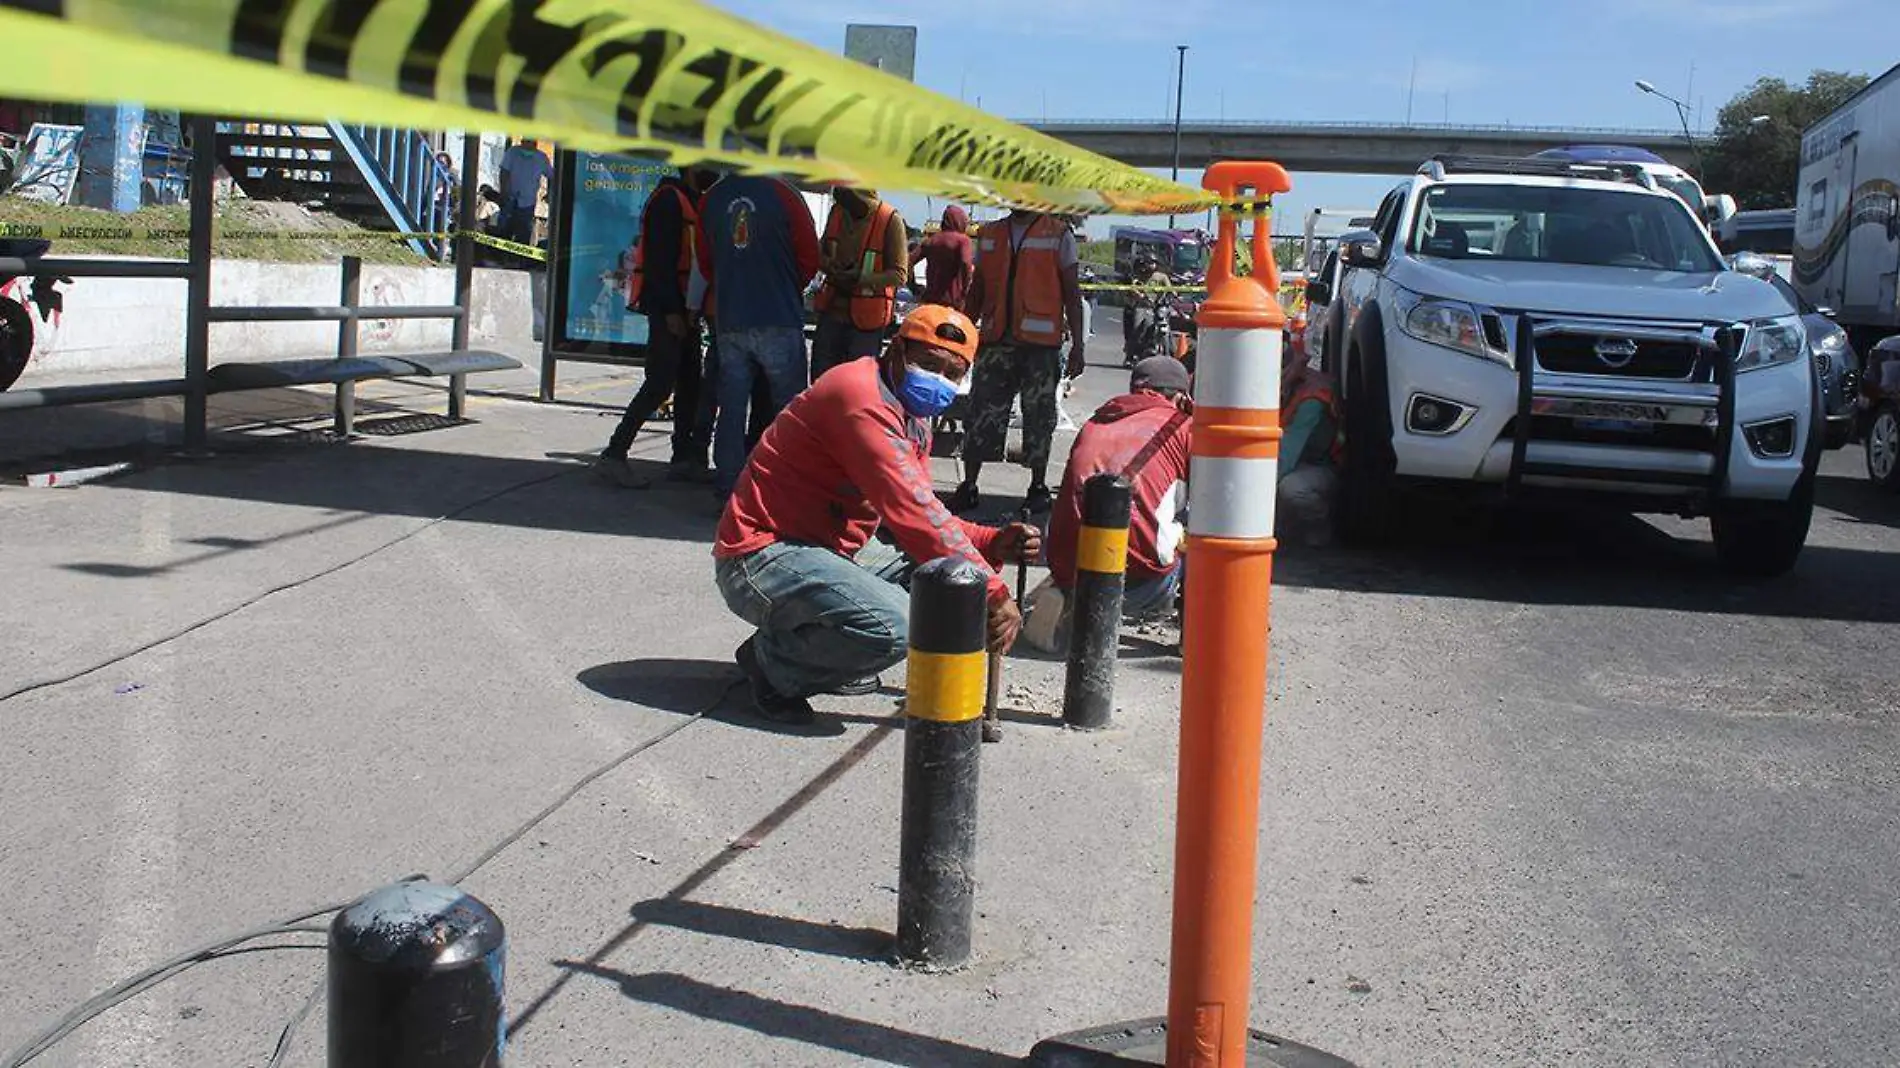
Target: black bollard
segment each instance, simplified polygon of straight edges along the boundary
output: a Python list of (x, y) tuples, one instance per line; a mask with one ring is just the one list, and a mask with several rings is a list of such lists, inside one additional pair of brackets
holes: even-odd
[(411, 881), (382, 889), (340, 912), (331, 926), (328, 954), (328, 1068), (500, 1068), (504, 1043), (503, 974), (506, 944), (503, 922), (482, 903), (453, 886)]
[(905, 763), (902, 788), (897, 933), (897, 951), (901, 964), (932, 970), (955, 968), (971, 956), (979, 757), (988, 668), (987, 657), (988, 576), (981, 568), (962, 558), (944, 558), (919, 568), (913, 577), (907, 676)]
[(1064, 723), (1072, 728), (1101, 730), (1110, 724), (1123, 599), (1132, 489), (1128, 481), (1114, 474), (1097, 474), (1084, 483), (1082, 521), (1077, 550), (1077, 571), (1070, 618), (1071, 630), (1064, 699)]

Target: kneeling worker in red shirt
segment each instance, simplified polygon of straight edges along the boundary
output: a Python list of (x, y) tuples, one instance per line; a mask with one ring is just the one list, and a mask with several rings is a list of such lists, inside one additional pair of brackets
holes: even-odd
[(1185, 561), (1180, 552), (1186, 532), (1178, 517), (1184, 508), (1191, 453), (1191, 400), (1189, 375), (1183, 363), (1170, 356), (1152, 356), (1139, 361), (1132, 371), (1129, 392), (1108, 401), (1081, 428), (1070, 453), (1061, 489), (1050, 518), (1048, 560), (1055, 586), (1064, 594), (1059, 622), (1050, 627), (1040, 617), (1030, 624), (1031, 642), (1047, 640), (1049, 651), (1067, 651), (1067, 617), (1077, 579), (1077, 559), (1083, 512), (1083, 487), (1090, 477), (1101, 474), (1119, 475), (1131, 484), (1131, 511), (1128, 535), (1123, 609), (1125, 618), (1138, 619), (1171, 614), (1184, 579)]
[[(901, 585), (914, 567), (947, 556), (964, 556), (989, 572), (989, 646), (1006, 652), (1021, 629), (1021, 615), (996, 567), (1040, 552), (1040, 532), (1019, 523), (999, 530), (961, 521), (938, 501), (929, 472), (930, 422), (961, 392), (976, 354), (979, 331), (960, 311), (928, 304), (911, 312), (883, 355), (838, 365), (783, 409), (754, 450), (723, 512), (714, 549), (716, 582), (729, 608), (759, 630), (736, 650), (736, 659), (749, 678), (756, 712), (776, 722), (808, 723), (815, 715), (806, 698), (821, 693), (864, 693), (876, 689), (877, 673), (901, 661), (907, 653), (909, 598)], [(897, 548), (871, 539), (881, 524)]]

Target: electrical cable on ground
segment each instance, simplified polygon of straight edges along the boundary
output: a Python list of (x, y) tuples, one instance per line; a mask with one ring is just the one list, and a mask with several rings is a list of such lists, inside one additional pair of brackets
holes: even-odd
[[(362, 898), (305, 910), (289, 917), (195, 948), (125, 979), (74, 1008), (1, 1060), (0, 1068), (22, 1068), (98, 1016), (201, 963), (229, 955), (247, 942), (288, 933), (328, 933), (328, 927), (307, 922), (345, 910)], [(276, 587), (174, 633), (69, 675), (25, 686), (0, 696), (0, 702), (82, 678), (184, 637), (276, 595), (328, 577), (503, 496), (572, 474), (568, 469), (511, 485), (428, 521), (368, 551), (306, 577)], [(728, 683), (713, 700), (694, 714), (628, 749), (581, 778), (524, 823), (495, 843), (448, 881), (455, 885), (469, 878), (599, 779), (690, 727), (718, 708), (743, 681), (736, 679)], [(281, 1032), (268, 1066), (280, 1068), (291, 1047), (297, 1029), (312, 1011), (324, 988), (320, 982)], [(419, 872), (397, 881), (405, 883), (429, 878)], [(254, 950), (308, 948), (298, 945), (274, 945)]]
[(126, 979), (76, 1007), (9, 1055), (0, 1068), (19, 1068), (42, 1054), (95, 1017), (197, 964), (220, 957), (246, 942), (287, 933), (306, 932), (326, 933), (327, 927), (307, 922), (347, 907), (351, 901), (306, 910), (290, 917), (200, 946)]
[[(0, 1068), (20, 1068), (96, 1017), (197, 964), (217, 958), (242, 943), (287, 932), (328, 932), (327, 926), (308, 925), (307, 921), (348, 909), (360, 898), (316, 908), (218, 941), (180, 955), (120, 982), (74, 1009), (0, 1062)], [(575, 782), (541, 810), (483, 852), (447, 882), (455, 886), (469, 878), (594, 783), (644, 753), (678, 735), (718, 708), (743, 681), (736, 679), (728, 683), (711, 702), (683, 720), (629, 748)], [(278, 1068), (289, 1051), (297, 1028), (312, 1011), (324, 988), (320, 982), (281, 1032), (268, 1068)], [(408, 882), (429, 878), (424, 874), (414, 874), (397, 881)]]
[[(645, 740), (584, 776), (527, 821), (486, 850), (470, 864), (446, 881), (451, 885), (460, 885), (592, 784), (634, 758), (666, 741), (698, 722), (721, 705), (743, 681), (736, 679), (727, 684), (711, 702), (682, 721)], [(275, 1049), (265, 1068), (281, 1068), (292, 1046), (296, 1031), (314, 1008), (324, 989), (320, 981), (281, 1031)]]

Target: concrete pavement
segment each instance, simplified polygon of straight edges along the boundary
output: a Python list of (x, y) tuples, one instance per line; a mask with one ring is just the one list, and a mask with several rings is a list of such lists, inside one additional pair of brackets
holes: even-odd
[[(108, 666), (1, 701), (0, 1051), (118, 978), (176, 949), (416, 872), (452, 873), (600, 763), (708, 708), (709, 714), (601, 780), (465, 883), (508, 923), (511, 1065), (1010, 1065), (1041, 1036), (1164, 1009), (1179, 665), (1162, 641), (1126, 636), (1116, 731), (1080, 736), (1055, 728), (1061, 666), (1013, 659), (1007, 739), (984, 750), (976, 966), (952, 976), (907, 975), (884, 963), (894, 919), (901, 737), (890, 696), (822, 700), (823, 728), (789, 735), (750, 720), (731, 691), (730, 651), (745, 634), (712, 593), (707, 547), (715, 515), (703, 488), (610, 491), (567, 458), (598, 447), (613, 413), (488, 397), (469, 426), (334, 445), (253, 439), (298, 428), (287, 413), (208, 462), (168, 463), (74, 491), (0, 490), (7, 598), (0, 638), (0, 693)], [(1788, 580), (1738, 587), (1719, 576), (1700, 528), (1625, 520), (1540, 522), (1442, 514), (1387, 552), (1282, 552), (1263, 813), (1254, 1023), (1365, 1064), (1877, 1064), (1900, 1058), (1895, 974), (1896, 689), (1900, 504), (1854, 481), (1855, 456), (1831, 454), (1812, 548)], [(322, 953), (289, 948), (212, 962), (107, 1016), (36, 1065), (258, 1065), (321, 973)], [(1086, 377), (1076, 416), (1124, 380), (1104, 365)], [(635, 380), (598, 378), (574, 397), (622, 403)], [(436, 411), (441, 398), (391, 385), (365, 396)], [(321, 1064), (321, 1008), (288, 1063)], [(1023, 472), (993, 466), (992, 500), (1014, 502)], [(486, 383), (489, 393), (529, 392), (527, 373)], [(664, 458), (664, 438), (649, 432), (637, 452)]]

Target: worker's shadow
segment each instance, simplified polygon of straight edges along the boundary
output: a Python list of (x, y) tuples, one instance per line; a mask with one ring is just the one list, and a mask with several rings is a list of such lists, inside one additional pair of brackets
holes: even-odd
[(606, 698), (659, 711), (706, 718), (757, 731), (801, 737), (832, 737), (845, 733), (849, 725), (887, 724), (889, 717), (852, 710), (872, 707), (866, 703), (883, 697), (850, 699), (818, 696), (812, 700), (819, 713), (816, 722), (805, 727), (769, 722), (751, 710), (748, 687), (737, 666), (730, 661), (653, 658), (607, 663), (583, 670), (576, 678), (590, 690)]
[[(625, 468), (635, 477), (646, 480), (648, 489), (679, 489), (691, 487), (691, 483), (680, 481), (670, 481), (667, 476), (670, 468), (666, 462), (641, 456), (628, 456)], [(548, 451), (543, 454), (550, 460), (567, 461), (591, 467), (601, 456), (598, 452), (590, 453), (563, 451)]]

